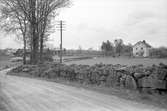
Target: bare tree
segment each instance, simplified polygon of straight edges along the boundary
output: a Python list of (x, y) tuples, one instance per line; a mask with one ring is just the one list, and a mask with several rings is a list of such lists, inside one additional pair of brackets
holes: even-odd
[(115, 48), (115, 52), (117, 55), (118, 53), (120, 57), (122, 49), (123, 48), (123, 44), (124, 44), (122, 39), (116, 39), (115, 41), (114, 39)]
[[(39, 61), (39, 51), (40, 53), (40, 60), (42, 60), (43, 48), (43, 44), (49, 24), (51, 19), (55, 16), (57, 9), (67, 6), (70, 3), (69, 0), (6, 0), (5, 5), (3, 1), (4, 0), (0, 0), (1, 2), (4, 6), (8, 5), (12, 6), (11, 11), (15, 13), (19, 13), (18, 16), (20, 18), (25, 17), (28, 22), (29, 26), (30, 40), (31, 51), (31, 55), (30, 59), (32, 64), (37, 64)], [(13, 18), (13, 17), (11, 18), (9, 17), (11, 21)], [(39, 50), (40, 48), (40, 52)]]
[(113, 54), (113, 51), (114, 47), (112, 43), (108, 40), (107, 41), (102, 43), (101, 48), (102, 51), (104, 52), (105, 56), (109, 56)]
[(4, 1), (0, 1), (1, 5), (1, 10), (0, 8), (1, 14), (1, 18), (0, 16), (1, 23), (0, 25), (2, 29), (6, 31), (6, 32), (10, 32), (14, 33), (13, 32), (19, 35), (19, 38), (21, 34), (22, 35), (21, 40), (22, 38), (24, 46), (23, 50), (24, 48), (23, 59), (23, 64), (26, 64), (26, 52), (27, 42), (27, 38), (26, 36), (28, 24), (27, 19), (21, 12), (20, 14), (20, 11), (17, 6), (12, 3), (14, 2), (11, 2), (8, 0)]
[[(32, 39), (32, 60), (33, 64), (36, 64), (38, 62), (39, 42), (40, 44), (40, 57), (42, 61), (43, 46), (43, 42), (46, 30), (47, 24), (48, 26), (48, 22), (50, 18), (50, 16), (51, 16), (55, 14), (56, 9), (64, 7), (68, 5), (69, 4), (69, 0), (16, 0), (19, 5), (22, 9), (24, 13), (27, 17), (30, 23)], [(25, 7), (27, 3), (28, 1), (29, 7)], [(22, 2), (25, 1), (27, 2)]]

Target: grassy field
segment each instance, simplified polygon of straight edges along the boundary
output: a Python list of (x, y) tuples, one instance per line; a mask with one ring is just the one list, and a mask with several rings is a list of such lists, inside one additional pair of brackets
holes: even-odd
[(91, 59), (81, 60), (76, 61), (64, 62), (67, 64), (81, 64), (88, 65), (92, 65), (100, 63), (109, 64), (114, 64), (129, 65), (127, 66), (134, 65), (143, 64), (145, 66), (150, 66), (154, 64), (159, 65), (157, 64), (162, 63), (167, 64), (167, 59), (157, 59), (153, 58), (155, 59), (147, 58), (128, 58), (122, 57), (118, 58), (108, 57), (103, 58), (105, 57), (98, 57), (100, 58), (95, 58)]

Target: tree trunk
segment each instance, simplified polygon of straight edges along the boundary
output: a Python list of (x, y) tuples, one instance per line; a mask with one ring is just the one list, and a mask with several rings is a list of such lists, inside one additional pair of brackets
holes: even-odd
[(24, 44), (24, 48), (23, 61), (24, 66), (26, 63), (26, 42), (25, 33), (23, 36), (24, 41), (23, 39)]
[(43, 19), (45, 20), (40, 24), (39, 24), (40, 38), (40, 60), (41, 64), (43, 61), (43, 57), (44, 43), (44, 35), (46, 27), (47, 23), (46, 25), (47, 19)]
[(38, 25), (36, 19), (36, 0), (31, 0), (30, 3), (31, 1), (30, 5), (31, 3), (31, 14), (32, 18), (31, 22), (32, 34), (32, 64), (37, 64), (38, 62), (38, 56), (39, 42), (39, 37), (37, 33), (38, 33)]
[(40, 61), (42, 64), (43, 60), (43, 41), (44, 35), (42, 33), (40, 43)]
[(32, 52), (33, 55), (32, 56), (33, 64), (37, 64), (38, 62), (38, 56), (39, 42), (39, 38), (36, 32), (36, 25), (32, 26), (34, 27), (33, 34), (33, 45), (32, 43), (33, 47), (33, 52), (32, 50), (33, 54)]

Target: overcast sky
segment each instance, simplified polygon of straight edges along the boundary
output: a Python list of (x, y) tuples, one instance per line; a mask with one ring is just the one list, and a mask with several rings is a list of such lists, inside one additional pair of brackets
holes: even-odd
[[(92, 48), (97, 49), (103, 41), (109, 40), (112, 41), (117, 38), (121, 38), (126, 43), (130, 43), (134, 44), (141, 40), (145, 40), (154, 47), (167, 46), (167, 0), (73, 0), (72, 3), (71, 8), (68, 8), (61, 10), (60, 15), (55, 20), (63, 19), (66, 23), (66, 31), (62, 34), (64, 34), (63, 39), (63, 47), (69, 49), (73, 48), (77, 49), (80, 45), (84, 49)], [(16, 48), (20, 46), (18, 42), (10, 37), (11, 38), (7, 37), (4, 39), (1, 38), (0, 45), (1, 48), (10, 47)], [(49, 44), (53, 47), (58, 47), (60, 43), (59, 42), (59, 32), (55, 32), (51, 37)]]

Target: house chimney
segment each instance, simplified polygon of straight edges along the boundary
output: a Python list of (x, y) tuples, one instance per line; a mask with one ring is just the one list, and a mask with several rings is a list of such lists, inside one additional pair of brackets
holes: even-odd
[(143, 39), (143, 43), (146, 43), (145, 39), (144, 41)]

